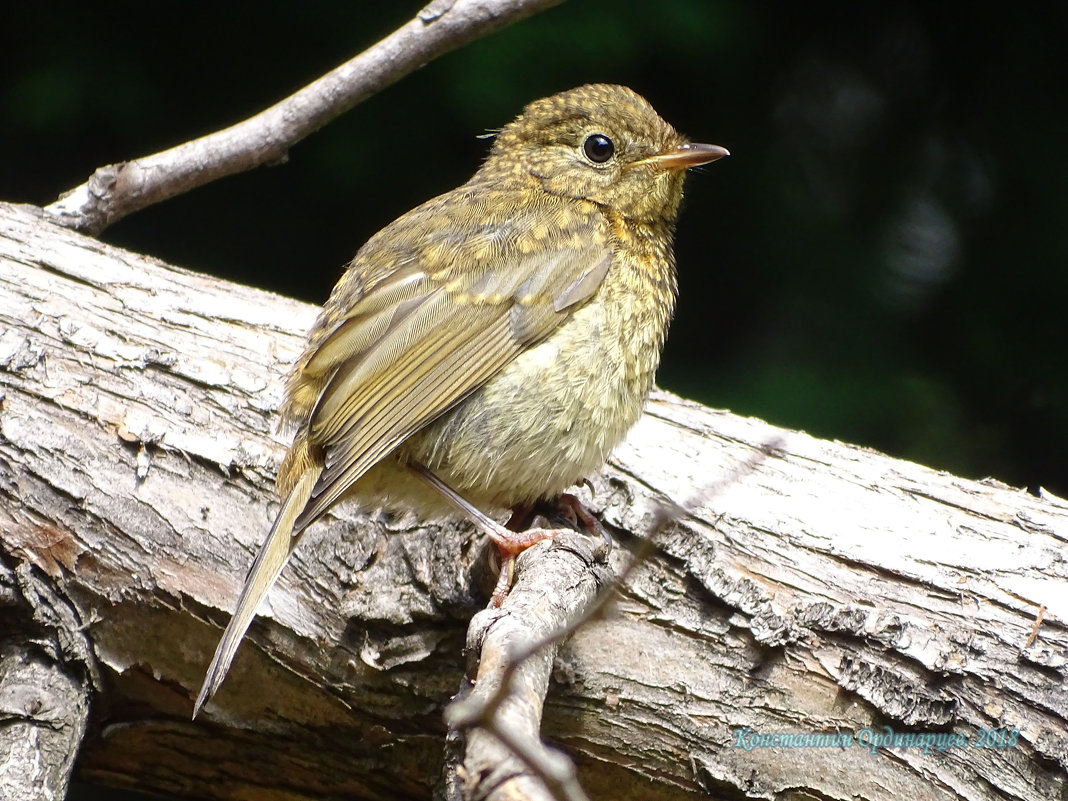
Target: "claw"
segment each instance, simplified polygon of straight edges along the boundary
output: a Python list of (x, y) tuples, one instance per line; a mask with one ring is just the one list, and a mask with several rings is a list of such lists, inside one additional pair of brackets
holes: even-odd
[(585, 528), (588, 533), (600, 535), (605, 542), (609, 554), (614, 546), (614, 542), (610, 534), (598, 518), (586, 509), (576, 496), (566, 493), (560, 496), (559, 503), (561, 508), (570, 511)]

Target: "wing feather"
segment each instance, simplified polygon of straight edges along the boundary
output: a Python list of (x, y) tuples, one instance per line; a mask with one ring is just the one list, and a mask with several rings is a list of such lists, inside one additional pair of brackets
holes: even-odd
[(589, 237), (573, 236), (567, 246), (555, 248), (507, 248), (484, 263), (453, 252), (447, 259), (436, 252), (422, 263), (410, 263), (369, 287), (317, 346), (303, 368), (322, 388), (304, 423), (310, 445), (322, 452), (325, 466), (293, 528), (300, 531), (328, 510), (366, 471), (406, 439), (477, 389), (527, 348), (544, 339), (596, 293), (608, 271), (612, 255), (591, 232)]
[[(445, 411), (487, 380), (519, 352), (505, 322), (501, 321), (494, 328), (495, 337), (487, 336), (489, 329), (457, 350), (428, 373), (410, 397), (406, 398), (403, 410), (397, 405), (380, 407), (378, 418), (358, 429), (359, 437), (341, 438), (336, 447), (327, 449), (327, 464), (297, 525), (307, 526), (325, 512), (371, 467), (413, 433)], [(463, 367), (469, 380), (465, 386), (454, 381), (456, 371)]]

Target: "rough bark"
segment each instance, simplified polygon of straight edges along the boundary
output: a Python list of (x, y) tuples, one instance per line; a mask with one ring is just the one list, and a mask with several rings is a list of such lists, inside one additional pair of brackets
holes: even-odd
[[(0, 562), (0, 637), (0, 763), (0, 798), (10, 801), (65, 797), (79, 748), (86, 731), (92, 689), (90, 647), (87, 637), (80, 631), (72, 607), (57, 596), (49, 581), (26, 562), (14, 566)], [(20, 605), (14, 601), (21, 597), (30, 601)]]
[[(0, 208), (0, 549), (4, 644), (29, 654), (43, 620), (57, 643), (42, 652), (93, 692), (89, 729), (75, 767), (81, 780), (203, 798), (429, 798), (442, 770), (445, 706), (463, 682), (465, 629), (493, 584), (482, 541), (462, 522), (429, 523), (367, 515), (345, 506), (310, 531), (262, 611), (221, 692), (195, 723), (188, 721), (193, 698), (249, 562), (278, 505), (270, 484), (286, 443), (271, 433), (283, 376), (315, 311), (307, 305), (171, 267), (56, 227), (31, 209)], [(653, 554), (631, 573), (610, 614), (587, 624), (558, 650), (541, 733), (576, 759), (582, 784), (591, 798), (1053, 798), (1068, 795), (1068, 559), (1068, 504), (987, 481), (969, 481), (846, 444), (823, 441), (660, 394), (585, 499), (617, 534), (611, 564), (618, 572), (649, 530), (660, 528)], [(756, 737), (776, 733), (881, 731), (885, 729), (963, 737), (951, 748), (788, 747)], [(682, 508), (665, 527), (658, 524), (671, 503)], [(992, 728), (1016, 731), (999, 741), (981, 733)], [(15, 720), (5, 702), (3, 726)]]

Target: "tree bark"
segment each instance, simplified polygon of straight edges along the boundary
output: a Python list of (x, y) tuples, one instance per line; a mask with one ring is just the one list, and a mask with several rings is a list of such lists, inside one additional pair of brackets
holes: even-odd
[[(271, 482), (287, 443), (271, 432), (285, 374), (315, 313), (308, 305), (175, 268), (56, 227), (28, 207), (0, 206), (0, 601), (7, 654), (45, 654), (48, 665), (92, 692), (89, 730), (74, 767), (82, 781), (202, 798), (429, 799), (442, 771), (446, 705), (464, 681), (465, 628), (493, 587), (484, 544), (463, 521), (425, 522), (364, 513), (345, 505), (309, 531), (258, 617), (226, 683), (195, 724), (189, 720), (194, 695), (255, 550), (278, 509)], [(581, 784), (594, 799), (769, 798), (1053, 798), (1068, 795), (1068, 502), (986, 481), (970, 481), (876, 453), (712, 410), (658, 391), (643, 418), (583, 499), (616, 534), (611, 567), (620, 572), (654, 530), (654, 550), (630, 573), (610, 613), (587, 623), (558, 649), (541, 734), (576, 759)], [(9, 704), (7, 660), (0, 688), (5, 730), (33, 716), (37, 703)], [(54, 705), (57, 729), (87, 717), (73, 702)], [(870, 738), (888, 733), (921, 735), (879, 748)]]
[[(10, 801), (65, 797), (79, 747), (86, 731), (92, 686), (89, 638), (79, 631), (72, 607), (56, 595), (49, 581), (25, 562), (14, 567), (6, 561), (0, 563), (0, 606), (5, 613), (0, 621), (4, 639), (0, 649), (0, 755), (0, 798)], [(29, 599), (29, 603), (15, 604), (15, 598)]]

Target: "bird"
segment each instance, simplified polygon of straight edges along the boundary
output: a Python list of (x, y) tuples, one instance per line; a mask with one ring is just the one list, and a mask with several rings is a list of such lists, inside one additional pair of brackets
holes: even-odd
[[(306, 528), (345, 498), (367, 507), (410, 511), (428, 520), (460, 511), (491, 537), (506, 558), (553, 532), (528, 528), (536, 511), (565, 498), (585, 523), (593, 518), (565, 490), (597, 472), (639, 417), (654, 380), (678, 293), (673, 240), (686, 170), (730, 155), (720, 146), (693, 143), (661, 118), (645, 98), (623, 85), (589, 84), (534, 101), (495, 134), (489, 154), (469, 181), (413, 209), (372, 236), (357, 252), (328, 298), (287, 381), (280, 419), (295, 435), (276, 477), (281, 508), (249, 572), (194, 706), (193, 718), (220, 686), (249, 624)], [(486, 512), (510, 510), (513, 516), (503, 526)]]

